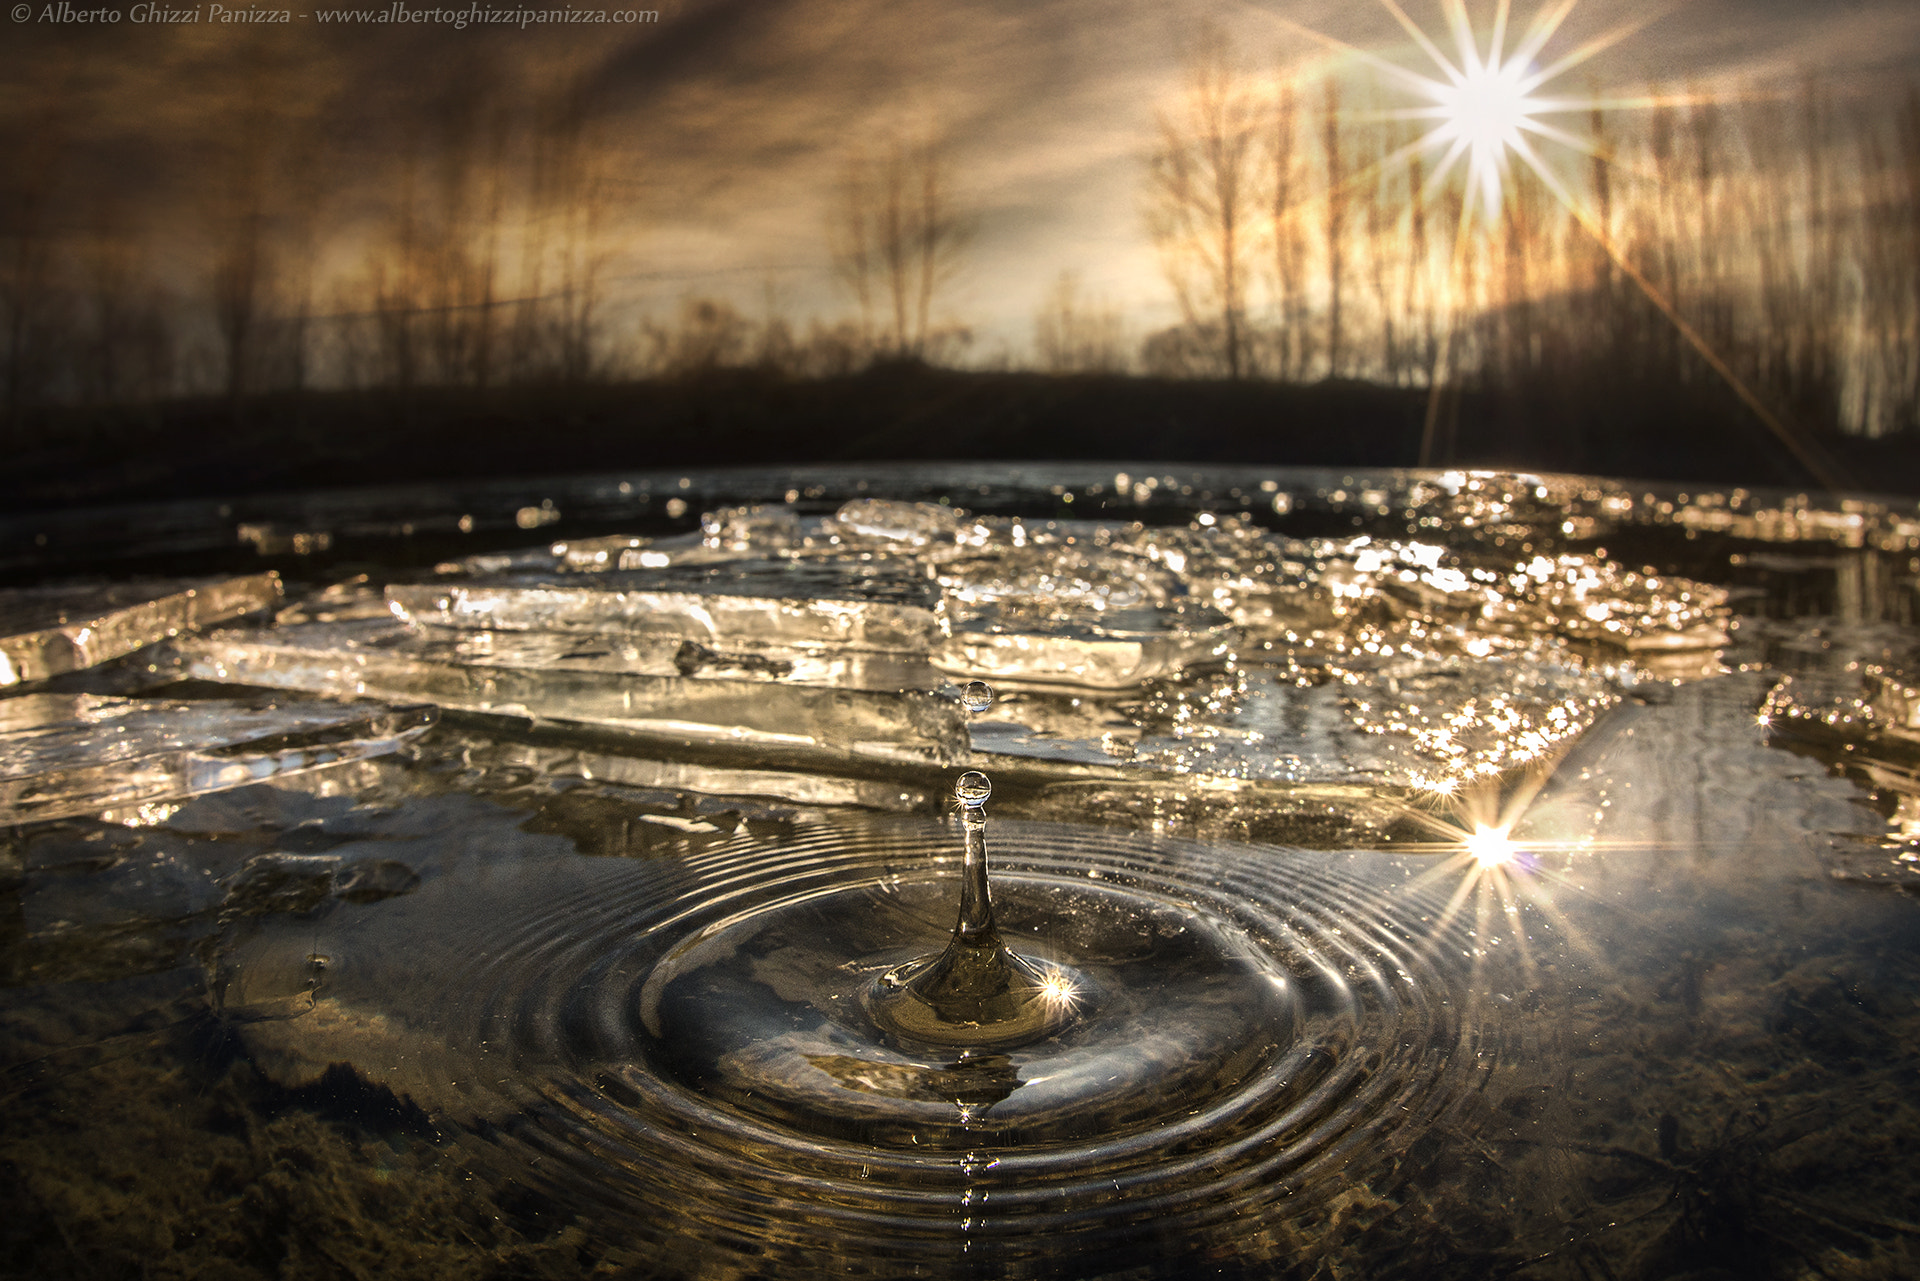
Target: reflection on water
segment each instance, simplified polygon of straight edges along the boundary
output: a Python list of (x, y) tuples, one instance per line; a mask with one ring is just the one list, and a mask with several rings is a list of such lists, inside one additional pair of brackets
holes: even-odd
[[(662, 485), (697, 502), (678, 529), (651, 519), (630, 479), (625, 517), (538, 547), (465, 548), (436, 571), (282, 565), (289, 602), (274, 625), (206, 631), (23, 691), (6, 731), (0, 1021), (1, 1275), (993, 1276), (1906, 1276), (1920, 1270), (1910, 1173), (1919, 1049), (1920, 682), (1911, 607), (1920, 521), (1885, 503), (1643, 492), (1601, 481), (1484, 475), (947, 478), (906, 471), (770, 503), (750, 474)], [(939, 951), (952, 924), (963, 829), (947, 806), (955, 776), (992, 773), (996, 925), (1014, 949), (1073, 975), (1077, 1016), (1041, 1039), (987, 1048), (921, 1045), (877, 1035), (859, 1000), (889, 968)], [(253, 775), (180, 766), (209, 752), (277, 763)], [(46, 722), (53, 697), (95, 719)]]

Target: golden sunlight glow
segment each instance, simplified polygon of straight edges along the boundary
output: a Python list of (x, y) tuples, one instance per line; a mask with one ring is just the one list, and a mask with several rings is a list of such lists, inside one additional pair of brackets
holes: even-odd
[(1465, 837), (1464, 845), (1479, 867), (1490, 869), (1508, 864), (1519, 851), (1514, 843), (1508, 839), (1508, 827), (1489, 827), (1482, 825)]

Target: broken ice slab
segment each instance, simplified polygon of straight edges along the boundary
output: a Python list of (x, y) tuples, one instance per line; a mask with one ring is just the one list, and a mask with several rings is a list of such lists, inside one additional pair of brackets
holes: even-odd
[(833, 520), (851, 534), (914, 547), (956, 542), (967, 519), (967, 512), (942, 505), (871, 498), (850, 500), (836, 511)]
[(281, 591), (278, 575), (270, 573), (225, 579), (157, 580), (108, 585), (16, 589), (0, 592), (0, 687), (35, 681), (101, 664), (172, 636), (276, 606)]
[(1725, 647), (1730, 616), (1725, 589), (1675, 576), (1637, 573), (1582, 552), (1511, 560), (1450, 550), (1436, 544), (1361, 536), (1348, 540), (1318, 540), (1293, 546), (1317, 603), (1305, 602), (1305, 621), (1316, 626), (1330, 618), (1384, 623), (1394, 619), (1456, 626), (1488, 638), (1548, 635), (1650, 655)]
[(241, 786), (286, 773), (392, 752), (435, 722), (433, 708), (312, 702), (250, 703), (227, 700), (173, 701), (106, 698), (91, 695), (33, 694), (0, 700), (0, 822), (19, 823), (124, 809)]
[(376, 643), (424, 660), (477, 666), (664, 677), (728, 678), (886, 692), (907, 689), (930, 689), (948, 683), (945, 677), (921, 656), (897, 651), (764, 646), (741, 650), (719, 649), (672, 635), (624, 636), (600, 633), (429, 629), (408, 629), (381, 615), (363, 633), (351, 633), (356, 643)]
[[(952, 683), (922, 656), (895, 651), (763, 646), (742, 650), (719, 649), (672, 635), (625, 636), (579, 632), (529, 632), (414, 628), (398, 622), (384, 609), (371, 613), (344, 612), (338, 618), (304, 619), (287, 610), (277, 631), (254, 638), (271, 651), (282, 645), (297, 653), (337, 649), (350, 658), (372, 650), (434, 664), (590, 674), (602, 677), (691, 677), (785, 683), (882, 692), (937, 688)], [(248, 644), (242, 633), (216, 633), (222, 644)]]
[(373, 584), (367, 574), (360, 574), (308, 593), (279, 610), (275, 615), (275, 623), (282, 625), (311, 622), (333, 622), (375, 618), (384, 619), (391, 617), (391, 610), (380, 587)]
[[(431, 702), (446, 708), (544, 721), (574, 722), (656, 742), (719, 750), (743, 750), (772, 765), (820, 765), (853, 760), (942, 766), (960, 760), (966, 753), (965, 728), (957, 701), (922, 687), (862, 688), (800, 683), (748, 661), (717, 653), (710, 668), (699, 654), (686, 675), (675, 661), (688, 656), (684, 642), (602, 643), (599, 637), (435, 632), (388, 622), (350, 622), (181, 638), (176, 650), (189, 677), (336, 696)], [(833, 655), (822, 670), (846, 658)]]
[[(580, 747), (509, 743), (491, 744), (489, 759), (494, 768), (518, 766), (543, 779), (575, 779), (625, 788), (706, 796), (778, 800), (809, 806), (853, 807), (898, 812), (929, 808), (935, 801), (924, 788), (882, 779), (850, 778), (804, 772), (723, 767), (602, 752)], [(635, 820), (687, 830), (718, 830), (711, 826), (689, 829), (687, 821), (649, 813)]]
[(476, 580), (389, 586), (387, 595), (396, 615), (416, 624), (438, 627), (593, 632), (635, 636), (673, 636), (721, 647), (745, 645), (831, 645), (847, 648), (924, 652), (941, 631), (939, 586), (918, 567), (864, 562), (827, 562), (738, 559), (718, 563), (580, 575), (516, 575)]
[(970, 728), (976, 754), (1019, 758), (1025, 766), (1104, 766), (1110, 778), (1187, 779), (1202, 784), (1296, 787), (1342, 784), (1378, 789), (1383, 796), (1447, 794), (1553, 757), (1618, 701), (1618, 691), (1601, 675), (1522, 655), (1470, 663), (1403, 660), (1343, 679), (1303, 685), (1264, 665), (1221, 669), (1153, 685), (1126, 701), (1016, 690)]
[(1227, 617), (1187, 597), (1179, 555), (1163, 558), (1157, 543), (1140, 554), (1106, 545), (1129, 532), (1085, 522), (1037, 522), (1031, 530), (1019, 522), (976, 523), (985, 544), (937, 566), (952, 633), (933, 650), (934, 664), (956, 675), (1002, 682), (1109, 690), (1128, 689), (1226, 656), (1232, 636)]

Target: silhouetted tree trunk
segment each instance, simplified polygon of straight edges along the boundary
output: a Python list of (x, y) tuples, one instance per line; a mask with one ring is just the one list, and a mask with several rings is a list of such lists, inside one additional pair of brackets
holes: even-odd
[(1308, 322), (1308, 301), (1306, 295), (1305, 239), (1302, 231), (1303, 211), (1308, 193), (1299, 151), (1299, 112), (1296, 86), (1290, 77), (1282, 81), (1275, 103), (1269, 148), (1275, 292), (1280, 325), (1278, 377), (1290, 380), (1304, 380), (1311, 361), (1313, 344)]
[(1250, 232), (1256, 205), (1253, 151), (1257, 119), (1254, 98), (1234, 64), (1225, 36), (1216, 30), (1207, 30), (1188, 65), (1182, 111), (1159, 116), (1159, 141), (1149, 160), (1147, 221), (1184, 318), (1198, 331), (1217, 325), (1220, 360), (1226, 376), (1237, 380), (1248, 372), (1245, 326)]
[(1349, 195), (1346, 167), (1341, 144), (1340, 89), (1337, 81), (1330, 77), (1324, 83), (1322, 142), (1327, 174), (1325, 220), (1328, 296), (1327, 336), (1328, 378), (1340, 377), (1343, 365), (1343, 289)]

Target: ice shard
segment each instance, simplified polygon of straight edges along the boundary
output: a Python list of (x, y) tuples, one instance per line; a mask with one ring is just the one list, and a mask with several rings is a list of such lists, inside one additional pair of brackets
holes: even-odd
[(925, 652), (941, 630), (939, 586), (916, 566), (739, 559), (715, 564), (643, 570), (614, 570), (592, 575), (514, 575), (450, 582), (390, 585), (387, 595), (397, 617), (433, 627), (565, 631), (675, 637), (718, 646), (827, 644), (845, 648)]
[(432, 725), (438, 716), (433, 707), (303, 701), (139, 700), (63, 694), (28, 694), (0, 701), (0, 823), (19, 823), (119, 810), (246, 785), (284, 774), (391, 752)]
[(167, 638), (278, 605), (280, 593), (279, 576), (269, 573), (224, 579), (156, 580), (110, 585), (18, 589), (0, 593), (0, 688), (34, 681), (104, 663)]
[[(623, 640), (590, 634), (468, 632), (412, 628), (393, 622), (362, 621), (289, 627), (261, 632), (233, 631), (181, 639), (177, 651), (191, 677), (334, 696), (430, 702), (445, 708), (594, 727), (667, 745), (749, 752), (770, 765), (829, 766), (857, 761), (929, 765), (952, 763), (967, 751), (957, 700), (930, 692), (941, 682), (923, 663), (901, 669), (886, 654), (867, 661), (851, 653), (787, 658), (759, 653), (729, 654), (666, 634)], [(908, 674), (922, 676), (917, 688), (899, 681)]]
[(992, 610), (974, 611), (934, 648), (931, 659), (938, 668), (957, 677), (1042, 686), (1064, 686), (1106, 691), (1130, 689), (1154, 679), (1174, 675), (1195, 664), (1220, 660), (1229, 652), (1230, 635), (1224, 623), (1195, 625), (1155, 610), (1137, 609), (1089, 616), (1023, 620)]

